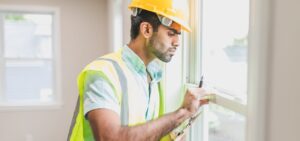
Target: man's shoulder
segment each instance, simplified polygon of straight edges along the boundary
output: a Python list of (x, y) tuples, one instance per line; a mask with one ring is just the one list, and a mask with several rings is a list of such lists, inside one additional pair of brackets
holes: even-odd
[(110, 53), (103, 56), (99, 57), (91, 62), (86, 66), (84, 70), (100, 70), (98, 71), (105, 69), (109, 69), (107, 68), (113, 67), (113, 63), (119, 63), (120, 59), (121, 61), (121, 56), (116, 52), (112, 52), (114, 53)]

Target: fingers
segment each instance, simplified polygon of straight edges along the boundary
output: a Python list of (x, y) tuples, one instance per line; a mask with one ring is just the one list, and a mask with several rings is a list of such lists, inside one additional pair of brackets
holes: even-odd
[(209, 103), (209, 99), (201, 99), (200, 101), (199, 99), (200, 105), (201, 106)]
[(188, 92), (192, 95), (198, 100), (203, 99), (202, 97), (206, 96), (207, 95), (208, 95), (204, 89), (202, 88), (190, 88), (189, 87)]
[(209, 95), (203, 88), (189, 88), (186, 93), (182, 106), (184, 108), (188, 110), (191, 114), (192, 115), (197, 112), (197, 108), (198, 109), (202, 106), (209, 103), (210, 99), (209, 98), (210, 93)]

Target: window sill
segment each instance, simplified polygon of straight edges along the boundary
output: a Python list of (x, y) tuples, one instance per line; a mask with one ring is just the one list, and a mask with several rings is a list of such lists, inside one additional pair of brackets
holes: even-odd
[[(213, 91), (210, 94), (214, 95), (214, 99), (210, 101), (213, 103), (221, 106), (226, 108), (243, 115), (246, 115), (247, 107), (246, 103), (240, 102), (236, 100), (232, 97), (225, 94), (223, 94), (211, 89), (212, 88), (207, 88), (207, 86), (206, 85), (202, 86), (206, 89), (210, 89), (210, 91)], [(197, 85), (188, 83), (188, 84), (185, 85), (186, 88), (197, 87)]]
[(0, 112), (20, 111), (24, 111), (41, 110), (52, 110), (61, 109), (63, 107), (63, 103), (59, 102), (29, 102), (20, 102), (16, 103), (8, 102), (1, 102), (0, 105)]

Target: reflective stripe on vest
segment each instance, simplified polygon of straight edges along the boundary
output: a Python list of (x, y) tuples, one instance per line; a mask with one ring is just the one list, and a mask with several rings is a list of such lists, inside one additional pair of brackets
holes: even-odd
[(119, 78), (119, 80), (123, 80), (121, 81), (120, 82), (122, 92), (121, 113), (121, 124), (124, 125), (128, 125), (128, 123), (129, 119), (128, 121), (129, 116), (128, 109), (129, 108), (128, 105), (128, 95), (127, 84), (127, 80), (122, 70), (121, 69), (121, 68), (118, 63), (111, 59), (104, 58), (100, 58), (97, 60), (104, 60), (109, 61), (114, 65), (114, 69), (115, 68)]

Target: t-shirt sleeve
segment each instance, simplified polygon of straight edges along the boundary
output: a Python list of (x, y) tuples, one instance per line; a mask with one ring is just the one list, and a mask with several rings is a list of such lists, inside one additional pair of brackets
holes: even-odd
[(120, 115), (120, 107), (117, 96), (116, 95), (112, 87), (109, 82), (105, 78), (98, 74), (94, 71), (88, 71), (85, 76), (84, 95), (84, 115), (86, 116), (87, 113), (92, 110), (97, 109), (103, 108), (111, 110), (115, 112), (119, 115)]

